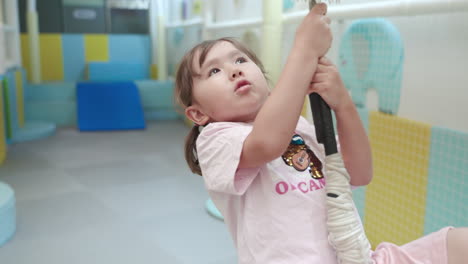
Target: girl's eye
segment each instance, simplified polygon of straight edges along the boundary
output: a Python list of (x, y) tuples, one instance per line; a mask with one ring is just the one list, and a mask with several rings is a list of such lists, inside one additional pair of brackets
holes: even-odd
[(213, 76), (211, 75), (218, 73), (220, 70), (218, 68), (214, 68), (209, 71), (209, 76)]
[(240, 57), (236, 59), (236, 64), (238, 64), (243, 63), (248, 61), (243, 57)]

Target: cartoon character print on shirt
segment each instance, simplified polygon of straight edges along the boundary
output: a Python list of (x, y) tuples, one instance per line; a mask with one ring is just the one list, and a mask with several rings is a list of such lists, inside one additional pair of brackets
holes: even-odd
[(283, 159), (286, 164), (294, 168), (298, 171), (304, 171), (308, 169), (310, 173), (312, 178), (317, 179), (323, 179), (322, 166), (321, 162), (310, 148), (306, 144), (303, 138), (299, 135), (295, 134), (292, 139), (287, 149), (282, 156)]

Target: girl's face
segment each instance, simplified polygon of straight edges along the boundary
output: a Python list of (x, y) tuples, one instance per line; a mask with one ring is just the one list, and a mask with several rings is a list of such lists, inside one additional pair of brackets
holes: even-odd
[(186, 115), (197, 124), (204, 125), (209, 122), (218, 121), (249, 122), (253, 121), (269, 94), (267, 80), (259, 67), (246, 55), (233, 46), (230, 42), (225, 41), (221, 41), (214, 45), (208, 53), (203, 64), (199, 66), (199, 59), (200, 53), (196, 54), (192, 63), (195, 71), (201, 75), (193, 77), (193, 104), (185, 110)]

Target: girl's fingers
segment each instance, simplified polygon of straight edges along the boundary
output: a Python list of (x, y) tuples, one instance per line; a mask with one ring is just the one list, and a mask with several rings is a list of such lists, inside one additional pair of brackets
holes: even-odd
[(313, 76), (312, 83), (318, 83), (323, 82), (327, 80), (327, 74), (325, 73), (320, 73), (318, 72)]
[(320, 58), (319, 63), (320, 64), (322, 64), (327, 66), (331, 66), (334, 64), (326, 57), (324, 56)]
[(328, 66), (324, 64), (321, 64), (319, 60), (319, 64), (318, 64), (316, 69), (316, 73), (324, 73), (328, 72), (327, 68)]
[(309, 86), (309, 94), (313, 92), (315, 92), (319, 94), (326, 88), (326, 85), (322, 83), (311, 83)]
[(326, 24), (330, 25), (331, 23), (331, 19), (327, 16), (323, 16), (322, 19)]

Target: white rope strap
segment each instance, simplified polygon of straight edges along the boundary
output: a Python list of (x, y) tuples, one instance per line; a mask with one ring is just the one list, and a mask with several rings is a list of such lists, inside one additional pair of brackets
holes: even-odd
[(371, 247), (363, 229), (362, 225), (357, 216), (352, 197), (350, 183), (350, 177), (345, 168), (340, 154), (336, 153), (326, 157), (325, 167), (326, 173), (326, 190), (327, 196), (326, 200), (328, 211), (328, 216), (327, 225), (329, 233), (329, 242), (335, 250), (340, 264), (365, 264), (374, 263), (371, 259)]

